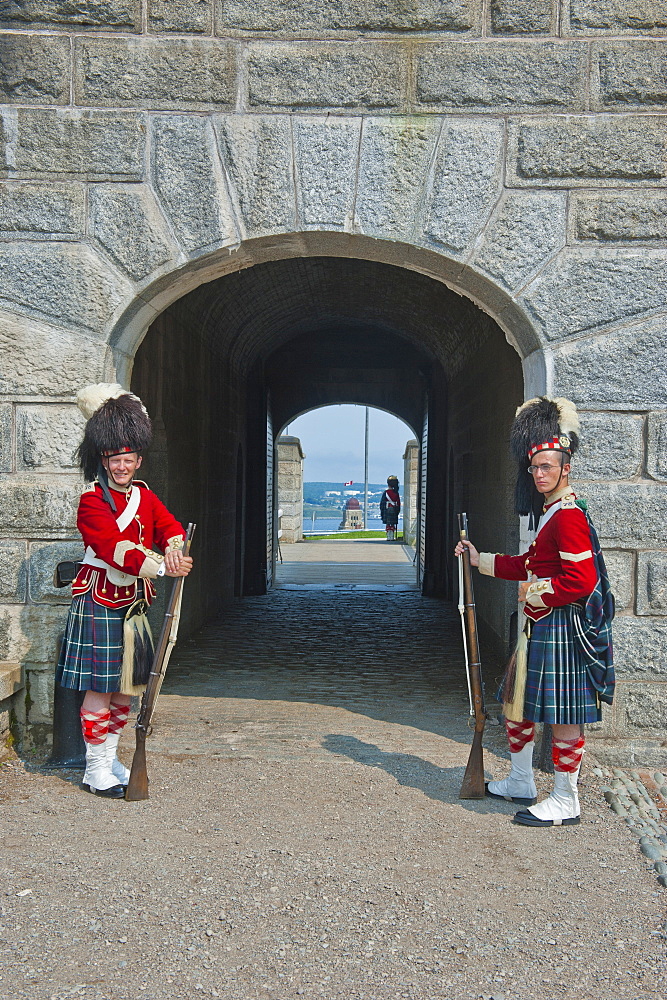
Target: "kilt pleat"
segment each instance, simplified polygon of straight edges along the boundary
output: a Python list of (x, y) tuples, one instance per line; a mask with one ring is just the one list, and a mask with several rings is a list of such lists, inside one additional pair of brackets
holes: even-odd
[(524, 719), (555, 724), (579, 724), (595, 722), (601, 720), (601, 712), (595, 690), (588, 677), (585, 655), (575, 633), (575, 619), (583, 617), (583, 610), (577, 603), (554, 609), (549, 616), (534, 624), (529, 642), (527, 675), (524, 708)]
[(127, 608), (115, 609), (96, 604), (90, 591), (73, 598), (68, 617), (56, 675), (58, 682), (63, 687), (78, 690), (91, 690), (103, 693), (115, 692), (119, 690), (123, 651), (123, 625)]

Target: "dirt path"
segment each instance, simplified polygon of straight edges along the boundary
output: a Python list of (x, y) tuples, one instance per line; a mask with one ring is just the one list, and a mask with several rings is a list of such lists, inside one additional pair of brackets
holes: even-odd
[[(281, 593), (237, 603), (225, 619), (178, 649), (149, 749), (150, 800), (143, 803), (104, 801), (79, 791), (80, 774), (48, 773), (19, 759), (0, 768), (2, 869), (0, 997), (36, 1000), (222, 997), (231, 1000), (314, 998), (361, 1000), (494, 998), (498, 1000), (642, 1000), (667, 993), (664, 928), (666, 894), (621, 820), (607, 808), (589, 758), (581, 785), (583, 821), (578, 828), (543, 831), (511, 825), (514, 806), (494, 801), (462, 802), (457, 796), (469, 743), (456, 621), (441, 604), (415, 595), (350, 594)], [(487, 727), (486, 765), (490, 773), (505, 773), (506, 751), (500, 727)], [(130, 741), (125, 739), (121, 755), (129, 760)]]

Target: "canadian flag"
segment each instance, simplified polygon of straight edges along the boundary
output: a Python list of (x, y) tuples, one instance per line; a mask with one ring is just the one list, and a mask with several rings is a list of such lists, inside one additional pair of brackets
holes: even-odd
[(344, 486), (349, 486), (353, 485), (353, 481), (349, 481), (344, 483)]

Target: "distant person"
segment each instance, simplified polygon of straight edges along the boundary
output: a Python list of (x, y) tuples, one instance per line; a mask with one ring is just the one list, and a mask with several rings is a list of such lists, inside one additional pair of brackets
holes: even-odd
[(383, 493), (380, 503), (380, 514), (382, 521), (385, 524), (386, 536), (387, 541), (393, 541), (396, 535), (398, 522), (401, 506), (399, 492), (398, 493), (399, 485), (398, 478), (392, 475), (387, 478), (387, 488)]

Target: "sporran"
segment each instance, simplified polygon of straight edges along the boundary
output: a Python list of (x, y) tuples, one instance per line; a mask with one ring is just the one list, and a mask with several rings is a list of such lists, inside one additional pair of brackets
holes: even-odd
[(527, 670), (529, 638), (528, 631), (529, 625), (527, 621), (519, 637), (516, 649), (511, 658), (506, 669), (502, 684), (503, 712), (506, 719), (516, 722), (521, 722), (524, 717), (524, 706)]
[(124, 639), (120, 689), (121, 693), (129, 695), (138, 695), (143, 693), (148, 680), (154, 657), (154, 644), (151, 630), (146, 614), (148, 607), (147, 602), (142, 598), (133, 603), (128, 610), (124, 620), (123, 635)]

